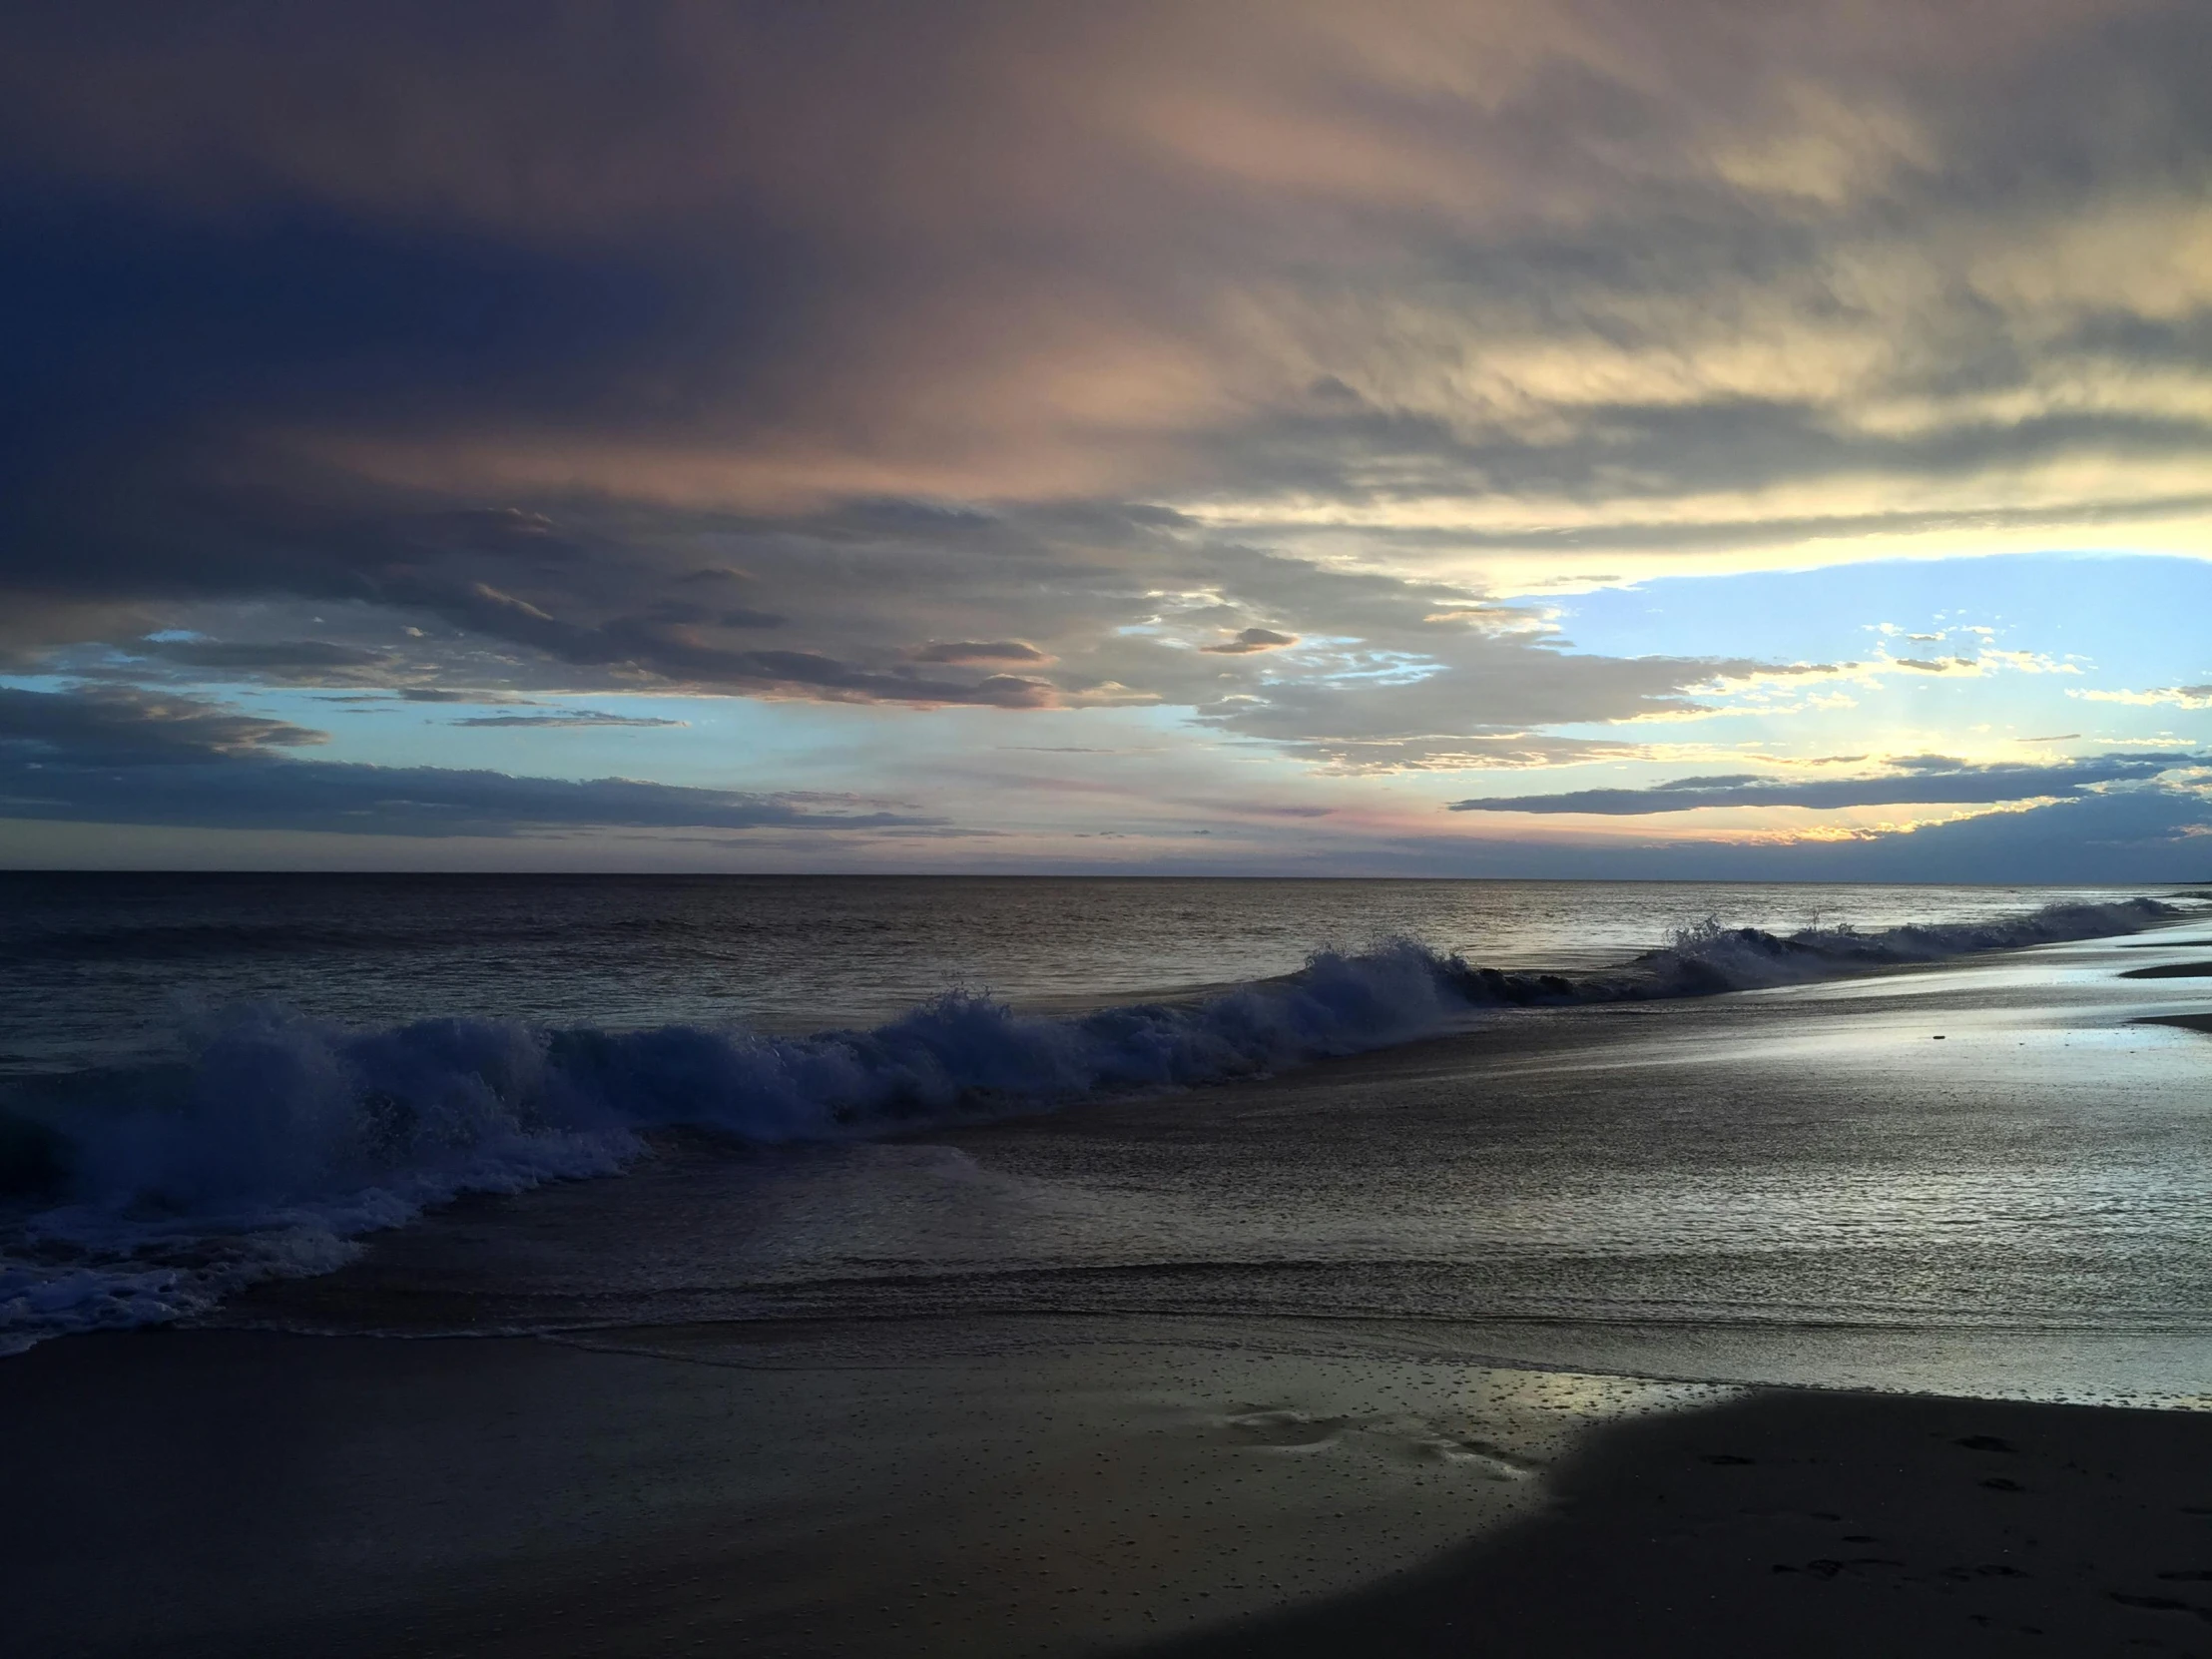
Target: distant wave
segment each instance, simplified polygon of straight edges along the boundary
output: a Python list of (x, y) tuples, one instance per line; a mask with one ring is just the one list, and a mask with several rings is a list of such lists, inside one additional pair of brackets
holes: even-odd
[(764, 1144), (854, 1137), (1051, 1108), (1086, 1099), (1249, 1077), (1438, 1034), (1497, 1007), (1676, 997), (1794, 983), (1976, 952), (2136, 931), (2182, 912), (2156, 900), (2054, 906), (2004, 921), (1859, 930), (1812, 927), (1786, 936), (1708, 921), (1613, 969), (1577, 976), (1485, 969), (1402, 938), (1355, 952), (1321, 950), (1298, 973), (1190, 1001), (1115, 1007), (1067, 1019), (1022, 1015), (987, 997), (949, 992), (877, 1028), (793, 1038), (683, 1026), (621, 1033), (452, 1018), (363, 1031), (269, 1006), (232, 1010), (192, 1034), (190, 1062), (74, 1080), (68, 1107), (26, 1100), (0, 1119), (0, 1190), (15, 1189), (25, 1215), (0, 1263), (0, 1354), (67, 1332), (168, 1321), (203, 1311), (258, 1279), (325, 1273), (355, 1255), (357, 1236), (401, 1224), (466, 1192), (516, 1192), (546, 1181), (612, 1174), (645, 1151), (644, 1130), (689, 1125)]

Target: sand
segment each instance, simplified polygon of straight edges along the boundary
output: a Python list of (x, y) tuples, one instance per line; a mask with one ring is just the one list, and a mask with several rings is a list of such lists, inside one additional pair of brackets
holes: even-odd
[(210, 1332), (143, 1333), (52, 1344), (0, 1369), (0, 1459), (12, 1483), (0, 1530), (12, 1635), (35, 1653), (662, 1653), (709, 1647), (778, 1653), (1092, 1651), (1355, 1590), (1528, 1512), (1540, 1499), (1536, 1472), (1594, 1421), (1718, 1393), (1714, 1389), (1262, 1351), (1260, 1329), (1232, 1333), (959, 1329), (934, 1322), (916, 1334), (832, 1329), (763, 1338), (742, 1328), (598, 1333), (592, 1350), (538, 1339), (401, 1341)]
[(2162, 1025), (2212, 1034), (2212, 1013), (2147, 1016), (2135, 1022), (2148, 1025)]
[(1401, 1577), (1319, 1608), (1155, 1648), (1164, 1656), (1503, 1653), (1539, 1655), (1882, 1655), (2202, 1653), (2212, 1646), (2212, 1418), (2201, 1414), (1764, 1389), (1733, 1404), (1614, 1429), (1550, 1476), (1550, 1504), (1539, 1516)]
[(739, 1330), (602, 1334), (612, 1353), (535, 1339), (384, 1341), (212, 1332), (143, 1333), (54, 1344), (0, 1368), (0, 1449), (12, 1491), (0, 1529), (13, 1650), (30, 1654), (1181, 1654), (1390, 1652), (1799, 1654), (2203, 1651), (2212, 1622), (2212, 1415), (1676, 1384), (1300, 1351), (1296, 1329), (1013, 1334), (978, 1327), (863, 1365), (881, 1334), (827, 1331), (765, 1343)]

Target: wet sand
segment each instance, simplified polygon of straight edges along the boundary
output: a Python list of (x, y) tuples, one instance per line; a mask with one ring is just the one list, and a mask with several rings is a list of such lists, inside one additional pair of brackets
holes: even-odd
[(1549, 1506), (1538, 1516), (1414, 1572), (1318, 1609), (1154, 1648), (1160, 1659), (1348, 1653), (1731, 1656), (2201, 1653), (2212, 1647), (2212, 1416), (2069, 1406), (1765, 1390), (1737, 1402), (1613, 1429), (1552, 1475)]
[(0, 1534), (13, 1651), (29, 1654), (1806, 1654), (2202, 1652), (2212, 1640), (2212, 1414), (1768, 1389), (1735, 1390), (1430, 1363), (1286, 1355), (1295, 1335), (1281, 1329), (1082, 1344), (969, 1345), (868, 1368), (832, 1332), (766, 1347), (746, 1332), (623, 1333), (633, 1352), (593, 1352), (529, 1338), (399, 1342), (226, 1333), (139, 1334), (53, 1345), (0, 1370), (0, 1447), (12, 1488)]
[(2137, 1023), (2162, 1025), (2212, 1034), (2212, 1013), (2144, 1017)]
[(599, 1333), (591, 1350), (540, 1339), (388, 1340), (220, 1332), (141, 1333), (50, 1345), (0, 1369), (0, 1453), (12, 1499), (0, 1509), (0, 1558), (12, 1650), (29, 1654), (801, 1654), (1105, 1652), (1356, 1592), (1537, 1511), (1544, 1470), (1598, 1423), (1726, 1396), (1714, 1388), (1294, 1352), (1298, 1334), (1278, 1329), (1005, 1331), (933, 1325), (926, 1332), (690, 1330)]

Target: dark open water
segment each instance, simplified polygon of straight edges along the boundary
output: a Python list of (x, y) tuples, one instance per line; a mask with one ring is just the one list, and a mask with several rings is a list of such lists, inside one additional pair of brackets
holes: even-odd
[(0, 1074), (65, 1070), (179, 1050), (198, 1013), (258, 1001), (362, 1027), (454, 1016), (616, 1029), (688, 1024), (788, 1033), (879, 1024), (944, 991), (965, 986), (1028, 1008), (1089, 1007), (1292, 973), (1316, 950), (1405, 936), (1490, 967), (1588, 970), (1620, 962), (1709, 917), (1783, 934), (1803, 928), (2003, 921), (2045, 905), (2130, 899), (2144, 889), (1511, 881), (1034, 878), (0, 874)]

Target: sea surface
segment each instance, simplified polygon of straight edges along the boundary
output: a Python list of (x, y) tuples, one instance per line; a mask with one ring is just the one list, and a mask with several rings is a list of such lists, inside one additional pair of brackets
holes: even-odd
[(2008, 922), (2043, 906), (2126, 901), (2146, 888), (1390, 880), (96, 874), (0, 873), (0, 1075), (57, 1072), (184, 1053), (211, 1016), (257, 1002), (363, 1028), (455, 1017), (622, 1030), (686, 1024), (788, 1034), (881, 1024), (947, 991), (968, 990), (1026, 1009), (1064, 1011), (1170, 997), (1296, 972), (1319, 949), (1358, 950), (1396, 936), (1486, 967), (1586, 971), (1620, 963), (1708, 920), (1771, 931)]
[(2212, 1037), (2136, 1019), (2206, 1007), (2209, 895), (2198, 889), (1141, 879), (11, 875), (0, 877), (0, 1351), (104, 1327), (229, 1319), (322, 1331), (601, 1333), (849, 1320), (867, 1351), (913, 1324), (1176, 1317), (1437, 1332), (1448, 1325), (1490, 1355), (1560, 1340), (1566, 1360), (1656, 1375), (1789, 1374), (1772, 1340), (1751, 1363), (1741, 1334), (1781, 1332), (1813, 1382), (1927, 1367), (1928, 1333), (2008, 1332), (2073, 1387), (2090, 1349), (2161, 1387), (2212, 1352)]

